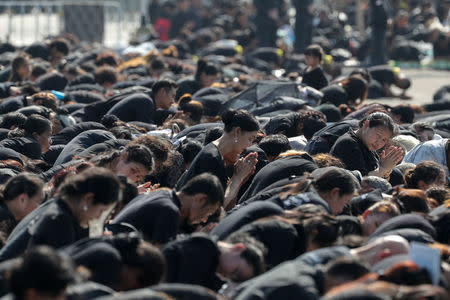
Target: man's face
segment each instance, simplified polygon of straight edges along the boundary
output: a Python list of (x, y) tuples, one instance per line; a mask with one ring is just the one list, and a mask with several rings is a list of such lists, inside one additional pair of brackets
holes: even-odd
[(174, 88), (163, 88), (159, 94), (158, 92), (158, 99), (155, 99), (157, 104), (157, 108), (168, 110), (174, 102), (174, 100), (176, 92)]
[(187, 220), (190, 225), (204, 223), (208, 220), (209, 216), (213, 215), (218, 209), (219, 207), (219, 203), (218, 203), (214, 205), (208, 205), (205, 200), (198, 200), (192, 202), (190, 213)]

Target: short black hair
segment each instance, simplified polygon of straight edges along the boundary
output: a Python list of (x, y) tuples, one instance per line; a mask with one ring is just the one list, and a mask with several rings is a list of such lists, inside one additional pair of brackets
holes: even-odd
[(245, 131), (249, 132), (253, 131), (257, 131), (260, 129), (259, 124), (255, 117), (247, 111), (243, 110), (228, 110), (223, 113), (221, 117), (224, 124), (225, 125), (224, 130), (226, 132), (231, 132), (234, 127), (238, 127)]
[(394, 115), (399, 115), (400, 117), (400, 121), (404, 123), (413, 123), (414, 121), (415, 114), (414, 110), (411, 106), (407, 105), (400, 105), (393, 107), (391, 110), (391, 114)]
[(389, 130), (392, 134), (394, 136), (398, 133), (398, 129), (393, 120), (390, 116), (383, 112), (374, 112), (364, 117), (359, 123), (359, 127), (362, 128), (363, 126), (365, 121), (368, 120), (369, 122), (369, 128), (381, 126)]
[(301, 122), (303, 125), (303, 134), (307, 140), (311, 139), (314, 134), (314, 133), (318, 131), (326, 126), (326, 121), (327, 121), (326, 117), (322, 112), (313, 110), (302, 110), (304, 111), (300, 111), (299, 116), (298, 122)]
[(178, 87), (178, 86), (174, 81), (167, 79), (157, 80), (152, 86), (152, 91), (154, 96), (159, 90), (163, 89), (172, 89), (170, 88), (177, 89)]
[(59, 38), (52, 41), (49, 46), (49, 49), (56, 48), (57, 51), (63, 53), (64, 55), (68, 55), (70, 49), (69, 48), (69, 44), (67, 40), (60, 38)]
[(319, 45), (318, 44), (314, 44), (307, 47), (304, 52), (304, 55), (307, 55), (319, 58), (320, 62), (321, 61), (323, 60), (325, 55), (324, 52), (323, 48)]
[(9, 129), (13, 126), (19, 127), (23, 127), (27, 119), (27, 118), (24, 114), (17, 112), (12, 112), (5, 114), (2, 118), (0, 124), (0, 128), (4, 128)]
[(207, 197), (207, 204), (214, 205), (218, 203), (223, 206), (224, 196), (224, 191), (221, 183), (217, 176), (210, 173), (203, 173), (196, 176), (189, 180), (180, 190), (181, 193), (188, 195), (205, 194)]
[(360, 260), (353, 257), (340, 257), (333, 260), (328, 263), (325, 267), (324, 272), (326, 277), (331, 277), (336, 278), (343, 279), (347, 281), (352, 281), (358, 279), (363, 276), (370, 272), (369, 266), (368, 266)]
[(201, 151), (203, 146), (199, 141), (189, 138), (187, 138), (180, 143), (176, 149), (179, 152), (183, 155), (184, 161), (186, 163), (191, 163), (199, 152)]
[(277, 156), (281, 153), (289, 150), (292, 148), (290, 144), (289, 140), (285, 135), (281, 134), (276, 134), (272, 135), (269, 135), (265, 137), (260, 141), (259, 146), (268, 156)]
[(26, 252), (17, 267), (13, 269), (9, 282), (11, 292), (15, 295), (18, 300), (23, 299), (28, 289), (33, 289), (44, 295), (55, 296), (61, 293), (65, 290), (69, 283), (73, 281), (75, 272), (73, 266), (69, 260), (48, 246), (39, 246)]

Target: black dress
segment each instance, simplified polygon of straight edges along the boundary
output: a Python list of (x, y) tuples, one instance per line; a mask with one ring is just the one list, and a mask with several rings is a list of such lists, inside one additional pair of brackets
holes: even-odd
[(31, 136), (25, 136), (23, 137), (14, 137), (5, 139), (0, 142), (0, 147), (9, 148), (32, 159), (42, 159), (42, 150), (40, 145), (37, 140), (36, 140)]
[(167, 266), (166, 281), (169, 283), (183, 283), (200, 285), (211, 289), (216, 290), (222, 285), (216, 274), (216, 270), (219, 264), (220, 251), (215, 242), (212, 238), (206, 235), (198, 234), (194, 234), (182, 239), (174, 241), (166, 245), (162, 250), (166, 260)]
[(317, 67), (312, 70), (308, 71), (305, 70), (304, 75), (303, 73), (302, 83), (314, 88), (314, 89), (319, 90), (327, 86), (328, 84), (328, 79), (326, 78), (324, 73), (321, 67)]
[(366, 176), (370, 172), (377, 169), (379, 165), (378, 159), (379, 160), (378, 156), (375, 151), (370, 151), (352, 129), (350, 131), (339, 138), (331, 149), (330, 154), (340, 159), (345, 165), (347, 170), (357, 170), (361, 172), (362, 176)]
[(348, 97), (347, 93), (343, 87), (339, 85), (330, 85), (320, 90), (324, 94), (321, 101), (322, 103), (326, 103), (328, 102), (338, 107), (341, 104), (347, 104), (347, 97)]
[(88, 236), (88, 229), (82, 228), (66, 202), (60, 199), (55, 199), (45, 203), (28, 215), (18, 224), (9, 237), (5, 245), (0, 252), (0, 261), (2, 261), (16, 257), (22, 254), (27, 249), (37, 245), (46, 245), (57, 248), (69, 245), (79, 240)]
[(224, 191), (226, 188), (228, 178), (227, 176), (225, 162), (221, 155), (217, 146), (213, 143), (208, 143), (197, 155), (194, 159), (190, 167), (185, 174), (181, 177), (176, 186), (176, 189), (181, 189), (186, 182), (196, 176), (206, 172), (209, 172), (217, 176), (222, 184)]
[(180, 214), (181, 204), (174, 191), (160, 190), (149, 194), (140, 195), (134, 199), (127, 205), (123, 209), (114, 219), (112, 223), (127, 223), (132, 225), (144, 234), (146, 239), (159, 244), (164, 244), (174, 238), (178, 232), (180, 223)]
[(4, 202), (0, 202), (0, 231), (5, 233), (8, 234), (12, 231), (17, 224), (17, 222), (14, 217), (12, 213), (10, 212), (8, 208)]

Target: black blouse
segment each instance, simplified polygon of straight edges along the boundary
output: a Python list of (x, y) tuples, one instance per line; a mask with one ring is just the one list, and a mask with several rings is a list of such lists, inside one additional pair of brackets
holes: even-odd
[(217, 146), (213, 143), (208, 143), (197, 155), (194, 159), (190, 167), (185, 174), (181, 177), (176, 186), (176, 190), (182, 188), (185, 183), (189, 180), (196, 176), (206, 172), (209, 172), (217, 176), (222, 184), (224, 191), (226, 188), (228, 178), (226, 170), (225, 162), (221, 155)]
[(340, 159), (345, 165), (347, 170), (357, 170), (361, 172), (362, 176), (366, 176), (370, 172), (377, 169), (379, 166), (379, 158), (375, 151), (371, 151), (367, 148), (363, 142), (356, 134), (353, 130), (351, 130), (339, 138), (331, 149), (330, 154)]

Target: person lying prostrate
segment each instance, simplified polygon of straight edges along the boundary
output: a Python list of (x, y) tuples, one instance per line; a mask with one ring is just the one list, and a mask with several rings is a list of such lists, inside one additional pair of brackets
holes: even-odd
[(71, 257), (77, 266), (87, 268), (90, 273), (90, 280), (112, 288), (117, 291), (124, 291), (147, 287), (159, 283), (162, 279), (165, 272), (165, 260), (160, 250), (154, 246), (144, 241), (135, 233), (127, 234), (124, 233), (113, 236), (103, 236), (96, 238), (86, 238), (62, 249), (63, 253)]
[(302, 176), (305, 172), (312, 173), (317, 167), (313, 160), (306, 152), (291, 150), (281, 154), (279, 158), (263, 167), (254, 177), (249, 187), (239, 200), (239, 204), (252, 197), (266, 187), (279, 180), (293, 176)]
[(105, 130), (98, 129), (94, 130), (89, 130), (81, 133), (74, 138), (68, 143), (66, 145), (59, 155), (54, 164), (56, 166), (70, 161), (73, 157), (77, 155), (89, 147), (95, 144), (104, 142), (110, 140), (116, 139), (114, 135), (110, 132)]
[[(218, 139), (205, 146), (202, 151), (198, 153), (188, 170), (178, 181), (176, 188), (179, 189), (190, 179), (197, 175), (205, 172), (209, 172), (217, 176), (221, 182), (225, 192), (224, 209), (231, 209), (235, 204), (236, 200), (240, 188), (254, 171), (257, 161), (257, 153), (250, 153), (245, 157), (239, 159), (239, 155), (248, 147), (252, 145), (257, 135), (259, 128), (259, 124), (255, 117), (248, 112), (243, 110), (229, 110), (222, 115), (222, 120), (225, 125), (223, 135)], [(234, 166), (234, 172), (232, 176), (229, 180), (225, 170), (227, 165)]]
[(212, 230), (210, 234), (216, 237), (220, 240), (223, 240), (231, 234), (239, 229), (245, 225), (262, 218), (275, 215), (279, 215), (283, 214), (283, 210), (280, 206), (270, 202), (258, 201), (258, 202), (247, 204), (249, 205), (238, 207), (238, 206), (228, 215), (217, 224)]
[(374, 176), (378, 176), (384, 178), (389, 178), (390, 174), (395, 166), (402, 160), (404, 154), (402, 149), (392, 146), (385, 148), (379, 158), (376, 152), (385, 146), (388, 141), (396, 134), (397, 128), (391, 117), (384, 113), (380, 112), (375, 112), (362, 119), (359, 123), (359, 128), (356, 132), (352, 130), (340, 137), (331, 149), (330, 154), (340, 159), (345, 165), (348, 170), (359, 170), (363, 176), (369, 175)]
[(306, 204), (312, 204), (322, 206), (329, 214), (337, 215), (341, 213), (344, 207), (352, 198), (359, 188), (359, 182), (353, 174), (344, 169), (336, 167), (326, 167), (314, 170), (309, 177), (295, 184), (290, 185), (290, 189), (279, 194), (267, 200), (279, 205), (284, 209), (291, 209)]
[(198, 91), (203, 88), (209, 87), (215, 82), (217, 78), (219, 73), (219, 69), (213, 64), (209, 62), (205, 59), (199, 59), (197, 63), (197, 69), (194, 78), (190, 77), (187, 77), (177, 82), (178, 86), (178, 89), (175, 96), (175, 100), (177, 101), (185, 94), (189, 94), (194, 95)]
[(12, 149), (19, 153), (24, 155), (32, 159), (41, 159), (43, 153), (45, 153), (50, 147), (51, 142), (52, 126), (51, 122), (47, 119), (39, 115), (31, 115), (27, 120), (23, 126), (23, 129), (17, 129), (9, 134), (15, 137), (7, 138), (0, 142), (0, 146)]
[(206, 235), (196, 233), (168, 244), (162, 249), (167, 265), (166, 281), (170, 283), (185, 283), (201, 285), (214, 290), (218, 290), (222, 284), (221, 278), (226, 279), (230, 279), (235, 282), (241, 282), (258, 275), (264, 271), (264, 255), (266, 250), (262, 244), (249, 236), (242, 235), (234, 240), (216, 241), (212, 238)]
[[(367, 81), (358, 75), (353, 75), (336, 84), (331, 85), (319, 90), (324, 94), (321, 100), (321, 103), (326, 103), (328, 102), (333, 104), (337, 107), (342, 104), (353, 105), (360, 104), (367, 98), (368, 90), (368, 85)], [(359, 103), (356, 101), (359, 100)]]
[[(168, 110), (174, 102), (174, 99), (177, 86), (173, 81), (167, 80), (161, 80), (154, 83), (152, 87), (152, 99), (150, 96), (143, 93), (132, 94), (122, 100), (113, 106), (106, 114), (116, 116), (121, 120), (126, 122), (131, 121), (136, 121), (153, 124), (157, 123), (156, 120), (156, 110), (161, 109)], [(158, 123), (157, 125), (162, 125)]]
[(118, 201), (120, 190), (120, 183), (118, 178), (110, 171), (103, 168), (91, 167), (84, 171), (69, 178), (59, 187), (56, 198), (45, 203), (36, 209), (21, 221), (16, 227), (10, 235), (5, 245), (0, 252), (0, 261), (2, 261), (16, 257), (36, 245), (47, 245), (57, 248), (69, 245), (88, 235), (88, 222), (99, 217), (106, 210)]
[(57, 145), (57, 144), (61, 144), (65, 145), (67, 144), (74, 138), (81, 133), (90, 130), (106, 130), (106, 127), (100, 123), (96, 122), (82, 122), (63, 129), (58, 133), (52, 136), (52, 144)]
[(28, 173), (21, 173), (16, 176), (9, 179), (5, 184), (0, 191), (0, 196), (1, 200), (0, 205), (0, 231), (4, 232), (8, 234), (12, 231), (18, 222), (24, 218), (41, 204), (44, 199), (44, 184), (42, 180), (34, 174)]
[(307, 251), (311, 251), (320, 248), (332, 246), (338, 236), (339, 227), (334, 217), (326, 213), (322, 212), (318, 206), (308, 205), (302, 205), (299, 210), (286, 211), (283, 215), (272, 216), (260, 219), (242, 227), (231, 235), (230, 238), (243, 234), (247, 234), (261, 242), (265, 245), (268, 251), (266, 258), (267, 265), (272, 268), (283, 262), (294, 258)]
[(217, 177), (209, 173), (204, 173), (189, 180), (179, 191), (169, 190), (159, 190), (146, 194), (141, 195), (135, 198), (127, 205), (122, 210), (113, 220), (113, 224), (124, 223), (130, 224), (143, 233), (145, 239), (159, 245), (163, 245), (176, 237), (182, 225), (186, 224), (191, 225), (198, 224), (207, 220), (223, 203), (223, 190), (220, 182)]

